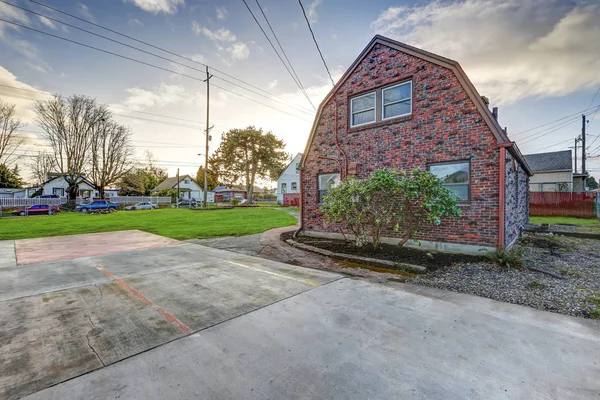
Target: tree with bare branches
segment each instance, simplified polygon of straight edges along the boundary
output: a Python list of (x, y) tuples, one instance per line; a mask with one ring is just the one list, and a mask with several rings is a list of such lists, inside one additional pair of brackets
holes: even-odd
[(108, 120), (100, 123), (96, 135), (92, 138), (91, 153), (91, 166), (90, 173), (88, 177), (98, 191), (101, 198), (104, 198), (104, 190), (108, 186), (116, 183), (132, 169), (132, 161), (133, 149), (131, 143), (129, 130), (124, 126), (120, 125), (113, 121)]
[(21, 120), (16, 115), (15, 105), (13, 104), (6, 103), (0, 100), (0, 163), (3, 164), (9, 165), (12, 159), (14, 159), (14, 153), (24, 141), (24, 139), (18, 137), (17, 130), (23, 127), (24, 125)]
[(31, 171), (31, 177), (33, 181), (39, 184), (45, 182), (48, 178), (48, 174), (54, 170), (54, 157), (50, 154), (44, 150), (45, 151), (38, 152), (38, 154), (33, 157), (33, 161), (28, 165)]
[(73, 95), (67, 98), (57, 96), (50, 100), (39, 101), (35, 104), (36, 120), (39, 125), (46, 133), (52, 151), (54, 166), (61, 173), (68, 184), (67, 192), (69, 201), (73, 206), (78, 193), (79, 185), (85, 177), (86, 168), (90, 164), (93, 139), (99, 132), (105, 122), (110, 120), (110, 114), (105, 105), (97, 104), (94, 99), (80, 95)]

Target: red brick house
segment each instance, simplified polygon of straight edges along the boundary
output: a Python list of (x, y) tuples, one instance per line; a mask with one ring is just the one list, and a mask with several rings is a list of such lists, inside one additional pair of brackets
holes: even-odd
[[(514, 243), (528, 219), (528, 181), (532, 173), (515, 143), (511, 142), (497, 120), (497, 110), (490, 112), (487, 99), (481, 97), (457, 62), (378, 35), (372, 40), (319, 106), (301, 164), (301, 223), (304, 235), (342, 238), (339, 226), (326, 224), (319, 209), (323, 195), (348, 175), (366, 178), (376, 169), (391, 168), (409, 170), (417, 167), (429, 170), (444, 180), (447, 187), (453, 190), (460, 200), (462, 216), (445, 219), (441, 226), (424, 225), (418, 237), (423, 247), (440, 250), (475, 252), (482, 248), (507, 247)], [(384, 242), (396, 243), (402, 232), (388, 231)]]

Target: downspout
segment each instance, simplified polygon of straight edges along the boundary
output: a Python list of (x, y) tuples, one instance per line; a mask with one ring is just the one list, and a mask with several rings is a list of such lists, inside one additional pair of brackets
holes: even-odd
[(298, 235), (303, 229), (303, 219), (304, 215), (303, 198), (303, 184), (302, 186), (303, 178), (303, 168), (302, 166), (299, 170), (299, 183), (300, 201), (299, 205), (300, 213), (299, 223), (299, 227), (295, 232), (294, 230), (293, 239), (296, 240)]
[(338, 149), (342, 155), (344, 160), (343, 168), (340, 169), (340, 179), (343, 180), (347, 174), (347, 170), (348, 166), (347, 157), (346, 153), (344, 152), (339, 143), (338, 134), (338, 104), (334, 102), (334, 131), (335, 143)]
[(500, 160), (499, 183), (499, 221), (498, 226), (499, 230), (498, 235), (498, 247), (502, 249), (505, 245), (505, 189), (506, 161), (506, 148), (513, 146), (513, 142), (506, 142), (498, 145), (500, 152)]

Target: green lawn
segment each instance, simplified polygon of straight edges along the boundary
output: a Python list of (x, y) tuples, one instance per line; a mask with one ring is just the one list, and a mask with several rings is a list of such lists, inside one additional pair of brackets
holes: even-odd
[(265, 208), (239, 208), (226, 210), (208, 211), (198, 211), (186, 209), (170, 209), (165, 209), (142, 211), (120, 211), (109, 214), (84, 214), (65, 212), (51, 216), (20, 217), (12, 218), (0, 218), (0, 240), (17, 239), (101, 232), (137, 229), (179, 240), (225, 236), (239, 236), (259, 233), (273, 228), (287, 226), (296, 224), (296, 219), (281, 210)]
[(537, 224), (544, 224), (542, 223), (551, 224), (573, 225), (582, 226), (589, 226), (593, 227), (600, 226), (600, 221), (596, 219), (590, 219), (570, 217), (530, 217), (530, 223)]

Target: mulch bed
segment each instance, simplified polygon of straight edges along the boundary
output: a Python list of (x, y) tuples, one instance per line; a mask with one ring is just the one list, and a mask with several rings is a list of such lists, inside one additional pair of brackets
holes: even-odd
[(462, 254), (436, 252), (405, 247), (400, 247), (393, 245), (383, 244), (381, 248), (375, 250), (371, 244), (359, 247), (353, 242), (349, 242), (341, 240), (337, 240), (308, 237), (298, 237), (296, 241), (312, 246), (338, 253), (350, 254), (364, 257), (375, 258), (390, 261), (424, 266), (429, 270), (434, 270), (453, 265), (458, 263), (480, 262), (488, 259), (483, 255), (479, 256)]

